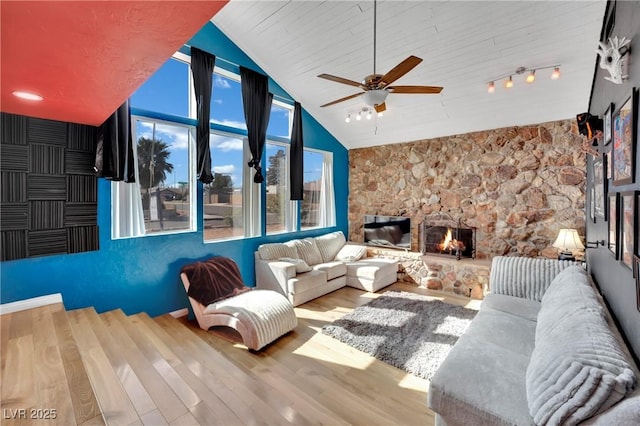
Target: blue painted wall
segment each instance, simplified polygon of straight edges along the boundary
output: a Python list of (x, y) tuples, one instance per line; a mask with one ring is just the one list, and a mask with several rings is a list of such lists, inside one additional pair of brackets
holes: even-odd
[[(303, 236), (312, 236), (341, 229), (347, 236), (348, 228), (347, 208), (348, 202), (348, 151), (307, 112), (303, 111), (304, 146), (333, 152), (337, 221), (336, 227), (223, 242), (205, 244), (203, 240), (202, 217), (202, 204), (199, 200), (197, 211), (198, 223), (197, 232), (116, 240), (111, 240), (110, 198), (111, 192), (110, 182), (100, 179), (98, 183), (98, 224), (100, 228), (100, 251), (2, 262), (0, 266), (0, 302), (4, 303), (61, 292), (67, 309), (94, 306), (98, 312), (121, 308), (127, 315), (143, 311), (154, 316), (187, 307), (188, 302), (179, 279), (179, 271), (186, 263), (216, 255), (228, 256), (236, 261), (247, 285), (254, 286), (254, 252), (261, 243), (283, 241)], [(188, 44), (210, 52), (219, 58), (265, 73), (212, 24), (208, 22)], [(270, 89), (276, 96), (292, 99), (279, 85), (270, 79)], [(197, 199), (202, 200), (202, 185), (198, 184)], [(218, 60), (217, 65), (228, 68), (223, 61)]]

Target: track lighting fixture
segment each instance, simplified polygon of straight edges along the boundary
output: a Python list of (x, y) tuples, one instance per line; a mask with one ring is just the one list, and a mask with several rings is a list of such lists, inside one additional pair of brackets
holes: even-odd
[(360, 111), (356, 117), (356, 120), (360, 121), (362, 117), (362, 113)]
[(371, 120), (372, 116), (370, 109), (367, 113), (366, 118), (369, 120)]
[(350, 123), (352, 115), (355, 115), (355, 119), (358, 121), (362, 120), (363, 116), (368, 120), (371, 120), (375, 111), (378, 118), (383, 116), (384, 109), (378, 112), (376, 112), (374, 108), (368, 107), (363, 107), (362, 109), (355, 111), (349, 112), (346, 117), (345, 120), (346, 123)]
[(487, 93), (495, 93), (495, 82), (499, 80), (505, 79), (504, 83), (504, 87), (508, 89), (512, 88), (514, 85), (514, 81), (513, 76), (528, 73), (525, 79), (526, 82), (530, 84), (536, 80), (536, 72), (542, 70), (553, 68), (553, 71), (550, 76), (551, 80), (556, 80), (560, 78), (560, 65), (555, 65), (533, 68), (518, 67), (514, 73), (506, 74), (491, 80), (487, 84)]
[(349, 113), (345, 119), (345, 122), (348, 123), (351, 121), (351, 116)]

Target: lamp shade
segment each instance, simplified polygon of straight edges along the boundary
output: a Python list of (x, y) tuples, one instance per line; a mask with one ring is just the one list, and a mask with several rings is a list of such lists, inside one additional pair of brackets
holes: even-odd
[(560, 229), (559, 233), (555, 241), (552, 245), (556, 248), (564, 250), (568, 250), (583, 249), (585, 248), (578, 234), (577, 230), (573, 229)]
[(366, 105), (373, 107), (376, 105), (382, 105), (385, 101), (388, 94), (387, 90), (381, 89), (376, 90), (370, 90), (366, 91), (363, 95), (363, 100)]

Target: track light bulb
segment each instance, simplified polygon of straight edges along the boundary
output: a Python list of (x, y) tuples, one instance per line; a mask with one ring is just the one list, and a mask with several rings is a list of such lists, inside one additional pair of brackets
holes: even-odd
[(371, 112), (369, 109), (367, 112), (366, 118), (369, 120), (371, 120), (372, 116)]
[(378, 112), (377, 115), (378, 117), (382, 117), (383, 116), (383, 112), (381, 111), (382, 112)]
[(492, 81), (488, 83), (488, 90), (487, 88), (488, 93), (494, 93), (495, 91), (495, 86), (494, 81)]
[(514, 84), (512, 78), (512, 76), (509, 76), (509, 78), (505, 83), (505, 87), (508, 88), (512, 88)]
[(345, 122), (348, 123), (351, 121), (350, 114), (345, 118)]
[(560, 78), (560, 68), (558, 67), (554, 67), (554, 69), (552, 73), (550, 78), (553, 80), (556, 80)]
[(360, 111), (356, 117), (356, 120), (360, 121), (362, 117), (362, 113)]
[(525, 81), (528, 83), (533, 83), (535, 80), (535, 70), (531, 70), (529, 74), (527, 76)]

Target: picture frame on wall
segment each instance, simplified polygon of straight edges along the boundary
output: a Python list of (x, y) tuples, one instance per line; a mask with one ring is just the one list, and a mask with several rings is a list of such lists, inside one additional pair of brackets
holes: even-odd
[(595, 187), (591, 185), (590, 192), (590, 206), (589, 210), (590, 214), (590, 218), (595, 224), (596, 222), (595, 207)]
[[(608, 181), (612, 178), (612, 172), (611, 157), (610, 153), (604, 153), (603, 156), (603, 161), (605, 172), (605, 185), (609, 186), (608, 185)], [(607, 192), (607, 188), (605, 188), (605, 193)]]
[(640, 256), (634, 255), (633, 260), (633, 276), (635, 279), (636, 290), (637, 304), (637, 308), (639, 312), (640, 310)]
[(595, 216), (597, 217), (601, 217), (606, 220), (607, 218), (605, 206), (604, 179), (604, 172), (603, 163), (601, 158), (594, 157), (593, 162), (594, 178), (593, 185), (595, 189), (595, 204), (594, 202)]
[(636, 238), (636, 192), (624, 192), (620, 193), (619, 210), (619, 243), (620, 259), (625, 266), (633, 268), (633, 257), (635, 253)]
[(636, 130), (635, 128), (634, 105), (636, 104), (637, 92), (635, 89), (632, 94), (615, 113), (612, 119), (613, 124), (612, 135), (613, 144), (612, 151), (612, 175), (614, 185), (620, 185), (633, 183), (634, 177), (634, 165)]
[(604, 141), (604, 146), (608, 145), (611, 141), (612, 137), (612, 112), (614, 109), (614, 105), (615, 104), (611, 103), (605, 112), (604, 117), (603, 125)]
[(608, 235), (608, 247), (611, 252), (616, 260), (618, 260), (618, 245), (617, 241), (618, 231), (619, 230), (618, 226), (617, 213), (618, 209), (619, 193), (614, 193), (609, 195), (609, 206)]

